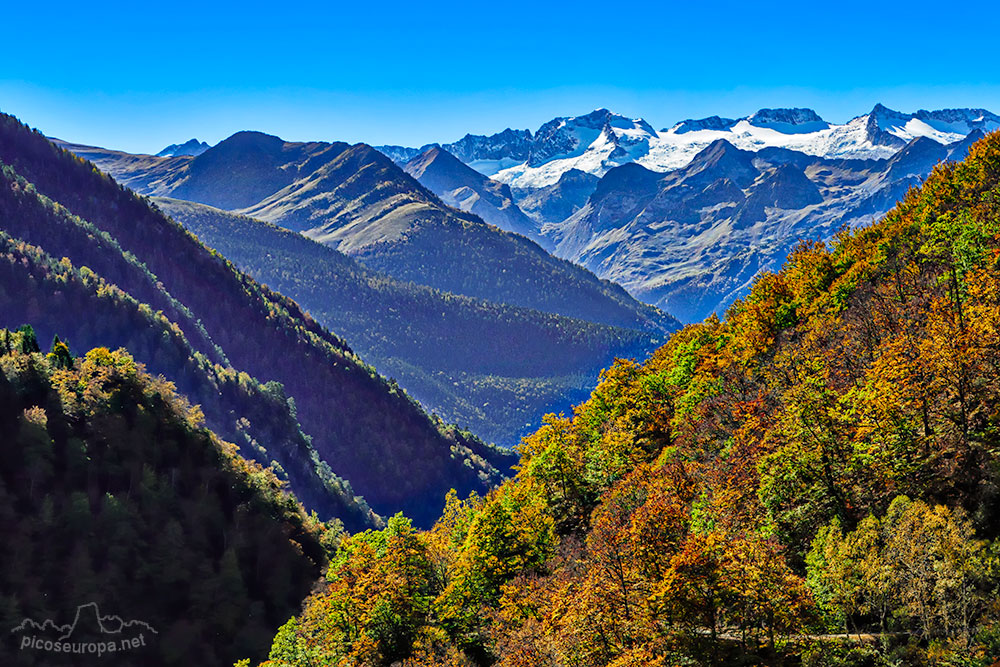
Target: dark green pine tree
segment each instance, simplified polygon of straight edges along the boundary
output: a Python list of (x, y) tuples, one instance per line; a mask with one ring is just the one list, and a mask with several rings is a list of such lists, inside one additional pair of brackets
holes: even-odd
[(26, 354), (28, 354), (41, 351), (37, 341), (37, 338), (33, 326), (26, 324), (20, 327), (17, 331), (17, 333), (21, 334), (20, 341), (20, 351)]

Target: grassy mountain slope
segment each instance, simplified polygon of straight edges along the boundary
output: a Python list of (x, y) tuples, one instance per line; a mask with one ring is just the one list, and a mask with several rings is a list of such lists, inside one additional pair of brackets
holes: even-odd
[(193, 156), (178, 156), (164, 157), (127, 153), (110, 149), (75, 144), (54, 138), (49, 138), (54, 144), (99, 166), (102, 171), (112, 174), (117, 182), (144, 194), (162, 194), (171, 190), (180, 178)]
[[(37, 352), (33, 334), (0, 330), (0, 448), (5, 464), (0, 470), (0, 521), (5, 529), (0, 544), (0, 625), (5, 629), (0, 651), (5, 665), (145, 665), (230, 664), (238, 658), (267, 655), (267, 637), (299, 606), (327, 562), (326, 550), (339, 537), (310, 518), (270, 472), (241, 459), (230, 445), (198, 425), (200, 415), (163, 380), (145, 374), (127, 353), (98, 348), (79, 358)], [(57, 640), (61, 633), (22, 628), (25, 619), (71, 623), (78, 605), (97, 602), (101, 615), (143, 620), (143, 646), (115, 654), (61, 654), (23, 647), (23, 639)], [(118, 641), (80, 622), (68, 642)], [(121, 635), (138, 636), (126, 628)]]
[(460, 424), (494, 443), (515, 445), (547, 410), (567, 408), (586, 397), (599, 370), (617, 357), (646, 357), (659, 341), (645, 332), (616, 328), (445, 293), (378, 274), (329, 247), (270, 224), (190, 202), (160, 198), (155, 200), (158, 206), (259, 281), (291, 297), (321, 323), (351, 341), (352, 346), (384, 375), (394, 377), (415, 397), (446, 420)]
[[(502, 455), (470, 437), (431, 421), (414, 401), (361, 363), (346, 344), (304, 314), (294, 302), (257, 284), (135, 194), (123, 188), (78, 157), (62, 150), (6, 115), (0, 121), (0, 158), (43, 195), (110, 237), (121, 250), (143, 264), (170, 297), (185, 306), (233, 367), (263, 381), (279, 381), (296, 406), (296, 417), (321, 458), (379, 512), (389, 514), (404, 508), (427, 521), (437, 512), (445, 492), (454, 485), (469, 490), (487, 488), (498, 474), (485, 457), (504, 467)], [(95, 261), (90, 247), (84, 247), (68, 259), (79, 267)], [(92, 325), (84, 312), (75, 313), (81, 331)], [(37, 323), (47, 315), (37, 308), (26, 321)], [(155, 346), (138, 355), (147, 364)]]
[[(801, 244), (776, 273), (765, 272), (725, 316), (685, 327), (643, 365), (621, 362), (607, 370), (598, 389), (570, 418), (553, 417), (523, 444), (518, 475), (484, 499), (452, 497), (434, 530), (423, 534), (400, 522), (345, 542), (327, 576), (329, 582), (275, 638), (270, 656), (279, 665), (343, 659), (368, 666), (409, 659), (415, 664), (537, 665), (800, 664), (813, 667), (860, 665), (993, 665), (1000, 657), (1000, 572), (995, 565), (1000, 542), (1000, 154), (1000, 132), (975, 143), (964, 163), (939, 165), (923, 185), (875, 224), (839, 235), (834, 245)], [(396, 611), (398, 623), (349, 629), (334, 620), (345, 610), (360, 615), (375, 609)], [(375, 583), (403, 580), (405, 589)]]

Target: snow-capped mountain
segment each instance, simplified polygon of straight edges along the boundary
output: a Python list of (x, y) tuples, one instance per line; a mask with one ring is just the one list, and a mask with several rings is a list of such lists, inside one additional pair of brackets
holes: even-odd
[[(634, 161), (652, 170), (664, 172), (685, 167), (702, 149), (721, 138), (741, 150), (754, 151), (769, 147), (785, 148), (824, 158), (888, 159), (914, 138), (926, 137), (944, 145), (959, 141), (973, 130), (990, 131), (1000, 128), (1000, 117), (985, 110), (973, 109), (926, 111), (909, 114), (893, 111), (879, 104), (870, 112), (842, 124), (828, 123), (811, 109), (763, 109), (742, 119), (733, 120), (716, 117), (697, 120), (687, 120), (643, 138), (647, 150), (634, 146), (631, 155)], [(599, 176), (622, 161), (623, 156), (610, 154), (604, 142), (596, 141), (577, 157), (558, 159), (537, 167), (529, 163), (501, 171), (493, 176), (497, 180), (509, 183), (515, 190), (536, 188), (551, 184), (565, 170), (576, 168)]]
[[(636, 147), (645, 147), (650, 137), (655, 136), (655, 130), (641, 118), (632, 120), (604, 109), (598, 109), (584, 116), (568, 118), (557, 118), (545, 124), (535, 133), (527, 162), (529, 167), (539, 167), (552, 160), (577, 157), (602, 146), (609, 149), (608, 159), (627, 162)], [(638, 153), (644, 152), (641, 148)]]
[(829, 124), (825, 121), (812, 109), (804, 108), (796, 108), (772, 109), (766, 108), (758, 111), (747, 118), (748, 122), (757, 127), (769, 128), (786, 133), (795, 134), (819, 131), (828, 128)]
[(663, 174), (633, 162), (610, 170), (599, 181), (586, 203), (560, 222), (546, 223), (541, 232), (553, 240), (556, 255), (581, 264), (600, 276), (618, 283), (642, 300), (662, 308), (684, 321), (698, 321), (715, 311), (721, 315), (734, 299), (742, 297), (760, 270), (776, 269), (799, 239), (829, 239), (841, 225), (863, 224), (885, 213), (911, 187), (918, 184), (941, 159), (962, 159), (982, 132), (976, 128), (963, 140), (945, 146), (926, 136), (915, 137), (889, 159), (829, 159), (773, 146), (756, 151), (740, 150), (726, 139), (717, 139), (682, 168)]
[(502, 169), (490, 175), (496, 180), (507, 183), (516, 190), (528, 191), (555, 184), (564, 173), (574, 169), (600, 177), (613, 167), (628, 163), (641, 161), (648, 154), (655, 143), (658, 134), (645, 120), (628, 118), (605, 109), (598, 109), (584, 116), (557, 118), (543, 125), (534, 135), (527, 161)]
[[(508, 130), (489, 137), (469, 135), (459, 142), (443, 145), (448, 151), (482, 173), (511, 186), (516, 195), (524, 196), (534, 190), (556, 184), (564, 173), (574, 169), (600, 177), (615, 167), (632, 161), (654, 171), (665, 172), (685, 167), (700, 151), (721, 138), (741, 150), (756, 151), (769, 147), (785, 148), (824, 158), (888, 159), (914, 138), (926, 137), (944, 146), (959, 141), (976, 129), (985, 132), (1000, 128), (1000, 117), (984, 109), (951, 109), (902, 113), (878, 104), (869, 112), (840, 125), (823, 120), (814, 110), (801, 108), (762, 109), (741, 119), (713, 117), (685, 120), (657, 132), (643, 119), (630, 119), (602, 108), (582, 116), (557, 118), (542, 125), (533, 136), (528, 130)], [(379, 147), (397, 161), (406, 161), (422, 151), (397, 147)]]
[(182, 144), (171, 144), (155, 155), (158, 157), (194, 156), (198, 156), (206, 151), (211, 147), (206, 143), (193, 138)]
[(908, 188), (919, 184), (940, 160), (961, 159), (975, 140), (1000, 127), (1000, 116), (983, 109), (950, 109), (904, 113), (877, 104), (871, 111), (843, 123), (832, 123), (808, 108), (766, 108), (741, 118), (712, 117), (684, 120), (657, 132), (649, 123), (602, 109), (581, 116), (555, 118), (534, 132), (509, 130), (490, 137), (466, 137), (457, 153), (467, 165), (505, 185), (518, 208), (531, 218), (557, 256), (583, 265), (601, 277), (619, 283), (641, 300), (657, 305), (683, 320), (694, 321), (723, 310), (746, 291), (760, 270), (777, 267), (799, 239), (829, 239), (838, 228), (869, 222), (889, 211)]

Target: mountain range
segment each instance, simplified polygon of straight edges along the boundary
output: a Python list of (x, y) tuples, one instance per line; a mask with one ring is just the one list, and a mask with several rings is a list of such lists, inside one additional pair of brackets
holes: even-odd
[[(418, 177), (437, 186), (449, 181), (448, 189), (469, 211), (452, 207), (379, 152), (364, 144), (292, 143), (258, 132), (239, 132), (200, 155), (173, 157), (137, 156), (104, 149), (60, 143), (140, 193), (158, 196), (162, 207), (242, 268), (304, 304), (323, 324), (343, 335), (382, 372), (392, 376), (432, 411), (496, 443), (513, 446), (547, 410), (567, 410), (593, 388), (600, 369), (619, 357), (644, 357), (678, 324), (673, 317), (637, 300), (620, 287), (571, 262), (554, 257), (531, 239), (486, 223), (477, 213), (512, 230), (534, 225), (512, 202), (509, 188), (488, 179), (442, 151), (431, 151), (407, 167)], [(295, 238), (265, 224), (270, 221), (296, 233)], [(509, 355), (510, 341), (519, 341), (520, 355)]]
[(666, 173), (654, 172), (634, 162), (610, 170), (600, 181), (586, 204), (562, 222), (546, 224), (542, 232), (554, 240), (556, 254), (573, 260), (625, 286), (631, 293), (688, 321), (703, 319), (713, 312), (722, 313), (745, 292), (760, 271), (780, 266), (791, 249), (802, 239), (831, 239), (840, 228), (870, 222), (885, 212), (940, 161), (963, 159), (971, 142), (982, 135), (977, 129), (964, 139), (945, 146), (925, 137), (915, 138), (889, 160), (828, 159), (780, 148), (765, 148), (756, 152), (741, 150), (722, 138), (705, 148), (685, 167)]
[(438, 147), (431, 147), (407, 161), (404, 166), (404, 171), (440, 197), (445, 204), (476, 215), (485, 221), (505, 231), (517, 233), (534, 239), (545, 245), (545, 240), (538, 236), (536, 224), (514, 203), (512, 193), (508, 185), (495, 181), (468, 166), (446, 150)]
[(377, 149), (397, 163), (399, 170), (365, 144), (292, 143), (257, 133), (238, 133), (198, 157), (154, 158), (78, 146), (69, 146), (142, 193), (196, 201), (279, 224), (337, 248), (375, 270), (400, 279), (458, 294), (610, 324), (644, 328), (638, 323), (609, 319), (595, 309), (572, 309), (575, 298), (545, 299), (555, 284), (565, 284), (572, 269), (556, 266), (545, 250), (624, 287), (630, 295), (685, 321), (696, 321), (713, 312), (722, 314), (761, 270), (776, 268), (801, 239), (830, 239), (839, 228), (877, 219), (941, 160), (962, 158), (969, 143), (1000, 126), (1000, 117), (984, 109), (950, 109), (904, 113), (880, 105), (842, 124), (828, 122), (809, 108), (765, 108), (742, 118), (711, 117), (685, 120), (658, 131), (647, 122), (600, 109), (581, 116), (555, 118), (534, 131), (508, 129), (490, 136), (467, 135), (458, 141), (415, 148), (382, 145)]
[[(800, 239), (829, 239), (842, 226), (871, 221), (889, 209), (912, 186), (918, 184), (938, 161), (961, 159), (970, 142), (1000, 127), (1000, 117), (984, 109), (951, 109), (902, 113), (879, 105), (843, 124), (829, 123), (809, 108), (763, 109), (740, 119), (712, 117), (682, 121), (656, 132), (649, 123), (600, 109), (582, 116), (555, 118), (534, 132), (509, 130), (490, 136), (468, 135), (457, 143), (411, 148), (384, 145), (378, 148), (404, 165), (432, 151), (453, 151), (469, 167), (510, 188), (512, 201), (536, 225), (526, 233), (553, 252), (621, 285), (638, 299), (655, 305), (684, 321), (697, 321), (713, 312), (721, 313), (746, 290), (758, 271), (777, 268)], [(427, 182), (442, 196), (470, 178), (453, 167), (451, 177)]]
[[(295, 143), (257, 132), (239, 132), (199, 155), (141, 156), (64, 143), (140, 193), (174, 199), (161, 203), (184, 224), (193, 225), (236, 263), (320, 313), (322, 323), (347, 335), (380, 370), (395, 377), (430, 409), (496, 442), (513, 445), (545, 407), (568, 406), (589, 388), (584, 380), (613, 355), (642, 356), (656, 337), (677, 327), (672, 317), (694, 322), (714, 312), (722, 314), (762, 270), (777, 268), (801, 239), (829, 239), (841, 228), (875, 220), (942, 160), (961, 159), (971, 141), (1000, 126), (1000, 117), (981, 109), (898, 112), (879, 105), (844, 124), (829, 123), (810, 109), (762, 109), (741, 119), (714, 117), (682, 121), (658, 132), (648, 123), (601, 109), (582, 116), (555, 118), (534, 131), (512, 130), (419, 148), (319, 142)], [(548, 373), (535, 364), (480, 374), (459, 374), (412, 340), (441, 340), (424, 317), (392, 336), (366, 334), (378, 324), (360, 308), (344, 310), (344, 290), (334, 299), (318, 288), (343, 262), (329, 258), (326, 274), (288, 256), (279, 276), (261, 260), (268, 256), (266, 244), (233, 243), (233, 234), (210, 234), (209, 229), (230, 229), (237, 218), (256, 240), (273, 233), (238, 217), (222, 223), (221, 211), (282, 226), (328, 246), (355, 261), (348, 275), (361, 270), (393, 280), (397, 295), (406, 282), (477, 300), (628, 329), (640, 333), (587, 335), (585, 347), (604, 339), (589, 362)], [(442, 309), (458, 350), (483, 320), (457, 316), (471, 301)], [(181, 200), (212, 206), (215, 213), (180, 204)], [(315, 253), (296, 243), (296, 252)]]
[(618, 286), (602, 280), (571, 262), (555, 258), (525, 237), (490, 226), (479, 217), (451, 207), (376, 150), (364, 144), (283, 142), (280, 138), (256, 132), (239, 132), (197, 157), (157, 158), (56, 142), (99, 166), (121, 183), (142, 194), (192, 201), (276, 224), (328, 245), (384, 274), (456, 294), (617, 326), (625, 326), (662, 333), (678, 326), (673, 318), (632, 298)]
[[(777, 146), (827, 158), (888, 159), (912, 139), (925, 136), (945, 145), (960, 140), (976, 129), (985, 133), (1000, 128), (1000, 116), (983, 109), (950, 109), (902, 113), (877, 104), (871, 111), (841, 124), (826, 122), (811, 108), (763, 109), (740, 119), (713, 117), (684, 120), (658, 131), (643, 119), (631, 119), (603, 108), (581, 116), (556, 118), (542, 125), (536, 132), (508, 130), (488, 137), (468, 135), (458, 142), (441, 146), (483, 173), (520, 191), (555, 184), (562, 174), (574, 168), (600, 177), (611, 168), (633, 161), (654, 171), (668, 171), (685, 166), (697, 153), (720, 138), (745, 151)], [(413, 149), (396, 146), (377, 147), (398, 161), (405, 161), (427, 148)]]

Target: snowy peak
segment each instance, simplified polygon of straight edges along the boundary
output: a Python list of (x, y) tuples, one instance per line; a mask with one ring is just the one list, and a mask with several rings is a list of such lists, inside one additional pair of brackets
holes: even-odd
[(908, 117), (908, 115), (891, 109), (885, 106), (881, 103), (876, 103), (869, 115), (870, 116), (874, 116), (878, 118), (895, 119), (904, 119)]
[(934, 111), (918, 110), (914, 116), (939, 131), (960, 134), (968, 134), (974, 131), (979, 131), (985, 133), (1000, 129), (1000, 116), (983, 109), (944, 109)]
[(543, 125), (536, 134), (536, 136), (544, 136), (551, 127), (559, 128), (563, 127), (600, 129), (607, 125), (623, 129), (632, 128), (636, 122), (620, 114), (615, 113), (605, 108), (599, 108), (585, 115), (574, 117), (562, 117), (554, 119)]
[(718, 131), (727, 131), (737, 123), (736, 119), (722, 118), (716, 115), (701, 119), (690, 119), (682, 121), (673, 127), (664, 129), (663, 132), (672, 132), (676, 134), (705, 130)]
[(814, 110), (806, 108), (762, 108), (747, 118), (748, 121), (756, 125), (761, 125), (769, 123), (781, 123), (791, 125), (800, 125), (808, 123), (823, 123), (823, 120)]
[(649, 139), (656, 136), (655, 130), (643, 119), (631, 119), (605, 109), (598, 109), (586, 115), (575, 117), (562, 117), (554, 119), (542, 125), (536, 133), (528, 160), (528, 166), (538, 166), (550, 160), (560, 158), (579, 157), (591, 147), (610, 147), (608, 152), (613, 152), (623, 144), (629, 146), (648, 142)]
[(1000, 129), (1000, 116), (983, 109), (947, 109), (932, 111), (921, 110), (912, 114), (897, 112), (878, 103), (868, 115), (855, 120), (865, 119), (866, 136), (873, 145), (894, 147), (900, 149), (913, 139), (919, 137), (926, 137), (944, 145), (960, 141), (972, 132), (977, 130), (985, 133)]
[(182, 144), (171, 144), (155, 155), (158, 157), (192, 156), (200, 155), (211, 147), (206, 143), (193, 138)]
[(821, 118), (814, 110), (806, 108), (778, 108), (774, 109), (763, 108), (745, 119), (748, 123), (756, 127), (769, 128), (787, 134), (798, 134), (816, 132), (828, 129), (830, 125)]
[(585, 115), (569, 118), (558, 119), (574, 125), (594, 128), (602, 126), (616, 117), (624, 121), (624, 117), (614, 113), (605, 108), (599, 108)]
[(906, 126), (912, 116), (892, 110), (878, 103), (867, 116), (866, 127), (866, 136), (872, 144), (886, 146), (903, 146), (906, 142), (905, 136), (907, 135)]
[(625, 131), (625, 135), (632, 133), (640, 133), (651, 136), (655, 136), (656, 132), (652, 126), (642, 118), (628, 119), (627, 117), (611, 113), (608, 118), (608, 124), (614, 128)]
[(806, 108), (763, 108), (752, 114), (739, 120), (715, 116), (699, 119), (688, 119), (662, 131), (677, 134), (702, 131), (726, 132), (731, 130), (742, 121), (757, 127), (768, 128), (785, 133), (813, 132), (828, 128), (829, 124), (820, 117), (814, 110)]

